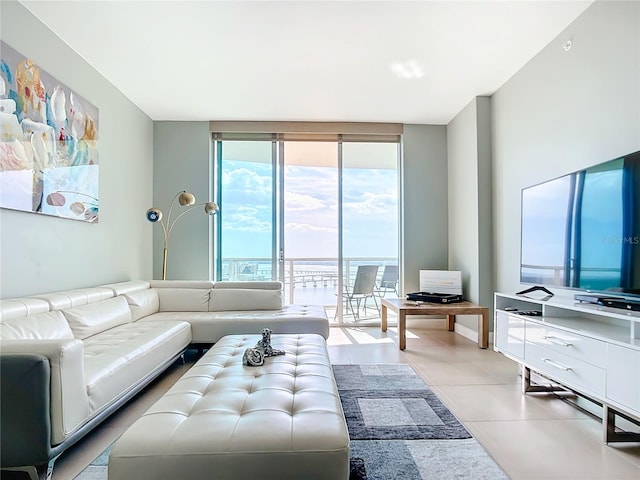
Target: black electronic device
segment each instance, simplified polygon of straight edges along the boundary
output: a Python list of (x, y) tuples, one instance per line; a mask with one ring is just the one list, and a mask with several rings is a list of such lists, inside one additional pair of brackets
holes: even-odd
[(623, 297), (610, 296), (591, 294), (575, 294), (574, 297), (575, 300), (583, 303), (587, 303), (601, 305), (605, 305), (603, 301), (608, 300), (614, 301), (617, 300), (624, 300)]
[(448, 303), (456, 303), (462, 301), (462, 296), (455, 294), (438, 293), (432, 292), (417, 292), (413, 293), (410, 293), (406, 295), (407, 300), (413, 301), (435, 303), (443, 304)]
[(518, 309), (514, 307), (506, 307), (505, 306), (504, 311), (510, 312), (514, 312), (518, 311)]
[[(521, 254), (520, 279), (522, 284), (578, 289), (588, 293), (600, 293), (602, 297), (619, 296), (640, 296), (640, 187), (640, 150), (524, 189), (521, 198)], [(591, 303), (590, 299), (580, 299)]]
[(609, 307), (614, 308), (622, 309), (630, 311), (640, 311), (640, 300), (623, 299), (607, 298), (605, 297), (600, 304), (601, 305)]
[(640, 300), (636, 299), (632, 299), (616, 296), (608, 296), (592, 294), (577, 294), (573, 296), (575, 300), (580, 302), (594, 304), (602, 306), (630, 311), (640, 311)]

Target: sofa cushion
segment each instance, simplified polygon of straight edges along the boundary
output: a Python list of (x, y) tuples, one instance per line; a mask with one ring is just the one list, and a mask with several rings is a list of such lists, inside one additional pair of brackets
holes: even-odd
[(130, 310), (125, 297), (119, 296), (110, 299), (73, 308), (62, 310), (62, 311), (70, 326), (76, 338), (80, 339), (84, 339), (113, 327), (131, 322), (132, 319)]
[(147, 321), (124, 324), (84, 340), (85, 348), (84, 364), (86, 387), (91, 413), (102, 408), (114, 399), (133, 389), (155, 371), (184, 351), (191, 341), (191, 330), (188, 323), (177, 321)]
[(190, 288), (173, 288), (160, 288), (154, 289), (157, 291), (159, 299), (159, 311), (183, 312), (198, 311), (208, 311), (208, 306), (210, 293), (210, 289)]
[(160, 306), (158, 292), (154, 289), (148, 289), (132, 292), (124, 295), (130, 307), (133, 321), (135, 321), (143, 317), (150, 315), (159, 311)]
[(209, 304), (209, 311), (235, 311), (240, 310), (244, 311), (257, 310), (279, 310), (283, 307), (282, 294), (281, 290), (270, 289), (270, 290), (235, 288), (212, 288)]
[(5, 319), (0, 324), (0, 339), (73, 339), (74, 335), (63, 314), (59, 311), (53, 311), (28, 316), (23, 318)]

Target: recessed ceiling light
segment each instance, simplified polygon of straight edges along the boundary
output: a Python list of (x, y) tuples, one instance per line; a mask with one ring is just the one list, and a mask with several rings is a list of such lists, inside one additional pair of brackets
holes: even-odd
[(425, 75), (424, 71), (424, 67), (417, 62), (418, 61), (412, 59), (407, 61), (391, 63), (389, 66), (391, 70), (398, 78), (403, 79), (417, 79), (422, 77)]

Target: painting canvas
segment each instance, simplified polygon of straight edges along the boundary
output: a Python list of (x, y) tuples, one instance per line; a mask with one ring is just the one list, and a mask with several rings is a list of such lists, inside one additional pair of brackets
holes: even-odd
[(99, 170), (98, 153), (98, 109), (72, 90), (5, 43), (0, 41), (0, 207), (57, 216), (89, 222), (98, 222), (99, 217), (98, 174)]

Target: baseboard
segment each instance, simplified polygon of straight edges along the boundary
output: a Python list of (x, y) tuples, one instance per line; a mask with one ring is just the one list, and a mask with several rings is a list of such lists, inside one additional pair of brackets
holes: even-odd
[[(453, 324), (455, 333), (459, 334), (464, 337), (476, 343), (478, 342), (478, 332), (457, 322)], [(493, 332), (489, 332), (489, 344), (493, 345)]]

